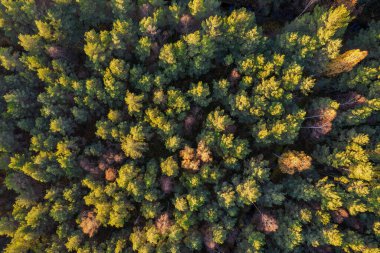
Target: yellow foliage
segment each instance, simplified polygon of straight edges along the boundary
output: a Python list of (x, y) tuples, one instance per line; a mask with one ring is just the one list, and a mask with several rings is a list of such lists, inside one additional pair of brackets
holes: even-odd
[(362, 51), (359, 49), (354, 49), (345, 52), (334, 59), (327, 65), (326, 70), (324, 74), (327, 76), (334, 76), (341, 73), (350, 71), (368, 55), (368, 51)]
[(312, 158), (304, 153), (302, 150), (301, 152), (295, 151), (287, 151), (281, 155), (278, 161), (281, 172), (292, 175), (296, 172), (301, 172), (310, 168), (312, 164)]

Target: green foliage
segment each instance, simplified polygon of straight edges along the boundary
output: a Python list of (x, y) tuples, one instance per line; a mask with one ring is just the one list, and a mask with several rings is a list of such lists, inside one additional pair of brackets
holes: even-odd
[(153, 0), (0, 0), (0, 249), (6, 253), (47, 252), (252, 252), (354, 252), (379, 253), (380, 215), (379, 163), (380, 159), (380, 70), (379, 66), (380, 44), (378, 17), (364, 14), (377, 5), (370, 1), (320, 1), (258, 0), (254, 1), (183, 0), (175, 1)]
[(219, 6), (219, 2), (215, 0), (208, 1), (202, 0), (191, 0), (188, 5), (190, 10), (190, 13), (194, 16), (200, 19), (204, 18), (209, 14), (214, 14), (217, 10)]
[(164, 174), (168, 176), (176, 176), (178, 175), (179, 167), (176, 161), (173, 156), (171, 156), (162, 161), (160, 165), (163, 174)]
[(143, 157), (143, 153), (147, 148), (148, 144), (145, 142), (146, 138), (146, 134), (144, 132), (144, 127), (140, 125), (135, 126), (131, 127), (130, 132), (127, 136), (122, 139), (121, 147), (127, 157), (129, 157), (133, 159), (137, 159)]
[(190, 90), (188, 91), (194, 102), (199, 105), (203, 107), (206, 107), (210, 102), (211, 100), (212, 99), (207, 97), (210, 95), (210, 91), (208, 85), (201, 82), (197, 83), (199, 84), (192, 84)]

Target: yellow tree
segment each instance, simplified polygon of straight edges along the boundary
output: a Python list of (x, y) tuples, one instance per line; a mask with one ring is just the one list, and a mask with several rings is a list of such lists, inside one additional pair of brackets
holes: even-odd
[(368, 51), (362, 51), (359, 49), (354, 49), (352, 50), (346, 51), (346, 52), (338, 56), (334, 59), (326, 66), (325, 75), (331, 77), (329, 76), (334, 76), (344, 72), (349, 72), (368, 55)]

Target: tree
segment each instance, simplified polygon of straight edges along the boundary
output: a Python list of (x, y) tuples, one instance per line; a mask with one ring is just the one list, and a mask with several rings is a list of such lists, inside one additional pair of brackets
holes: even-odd
[(190, 109), (190, 105), (186, 98), (182, 93), (181, 91), (173, 88), (174, 89), (169, 89), (167, 93), (167, 106), (170, 107), (166, 110), (166, 114), (170, 116), (179, 115), (180, 118), (182, 118), (181, 114), (186, 111)]
[(379, 253), (379, 209), (380, 190), (378, 172), (380, 157), (380, 112), (379, 85), (380, 27), (376, 16), (380, 5), (374, 0), (336, 0), (332, 1), (276, 0), (239, 1), (193, 0), (168, 1), (160, 0), (0, 0), (0, 249), (6, 253), (47, 252), (140, 252), (314, 252)]
[(257, 225), (257, 229), (265, 234), (273, 233), (274, 231), (275, 233), (278, 228), (278, 224), (277, 221), (275, 217), (267, 213), (262, 213), (258, 212), (260, 213), (256, 213), (253, 219), (253, 222)]
[(172, 221), (170, 220), (169, 215), (168, 213), (163, 213), (156, 221), (156, 227), (159, 233), (161, 234), (165, 234), (169, 232), (172, 225)]
[[(287, 55), (291, 55), (296, 52), (303, 52), (300, 54), (296, 54), (297, 61), (303, 63), (302, 65), (306, 68), (318, 72), (323, 72), (325, 67), (329, 60), (338, 56), (340, 48), (342, 44), (340, 38), (351, 19), (349, 10), (343, 5), (327, 10), (325, 8), (317, 6), (313, 12), (301, 16), (286, 27), (286, 32), (282, 34), (278, 41), (281, 47), (285, 49)], [(318, 56), (314, 55), (313, 49), (317, 47), (324, 53)], [(311, 36), (311, 34), (316, 34), (316, 36)], [(305, 65), (306, 62), (310, 65)]]
[(311, 165), (312, 158), (304, 153), (302, 150), (301, 152), (295, 151), (287, 151), (280, 156), (278, 160), (279, 167), (281, 171), (281, 172), (292, 175), (296, 172), (301, 172), (310, 169)]
[(286, 252), (290, 252), (293, 250), (302, 243), (304, 239), (302, 233), (301, 234), (302, 228), (302, 227), (301, 223), (297, 220), (293, 220), (288, 217), (284, 217), (284, 220), (279, 223), (283, 225), (278, 227), (278, 232), (273, 236), (276, 241), (278, 245), (282, 245), (279, 247)]
[(115, 100), (120, 103), (124, 97), (119, 94), (124, 94), (125, 92), (125, 85), (122, 83), (127, 80), (128, 75), (128, 71), (129, 65), (126, 64), (125, 61), (117, 59), (112, 59), (109, 66), (104, 73), (103, 82), (105, 86), (105, 90), (110, 96), (112, 100)]
[(325, 75), (329, 76), (333, 76), (339, 74), (343, 72), (348, 72), (352, 70), (354, 66), (355, 66), (361, 61), (368, 55), (368, 51), (361, 51), (358, 49), (354, 50), (351, 50), (347, 51), (341, 55), (331, 61), (326, 68), (327, 69), (325, 73)]
[(254, 180), (250, 179), (251, 180), (245, 180), (239, 184), (237, 185), (236, 190), (238, 197), (238, 201), (245, 205), (250, 205), (255, 203), (260, 196), (261, 194), (257, 186), (257, 184)]
[(146, 117), (146, 121), (154, 128), (161, 130), (163, 134), (167, 135), (171, 135), (174, 131), (175, 125), (165, 117), (165, 115), (157, 108), (149, 108), (145, 111)]
[(176, 176), (178, 175), (178, 171), (179, 167), (176, 161), (173, 156), (171, 156), (162, 161), (160, 165), (161, 169), (163, 173), (164, 174), (168, 176)]
[(130, 115), (132, 115), (136, 113), (140, 113), (142, 108), (143, 107), (142, 102), (144, 98), (144, 95), (137, 95), (128, 91), (127, 91), (125, 99), (125, 103), (126, 103), (128, 107), (128, 111)]
[(244, 228), (244, 229), (240, 235), (239, 234), (237, 245), (237, 252), (262, 252), (263, 248), (265, 244), (265, 235), (255, 230), (253, 225), (251, 224)]
[(89, 58), (92, 63), (96, 66), (100, 66), (98, 65), (106, 63), (109, 59), (111, 52), (109, 49), (111, 45), (112, 39), (112, 38), (109, 32), (105, 31), (100, 32), (99, 34), (97, 33), (93, 30), (89, 31), (85, 35), (86, 44), (84, 48), (84, 51)]
[(184, 149), (180, 151), (180, 157), (182, 158), (181, 167), (190, 170), (194, 171), (198, 171), (200, 166), (205, 163), (207, 163), (212, 162), (213, 158), (210, 150), (207, 146), (204, 141), (201, 140), (198, 144), (198, 146), (196, 150), (186, 145)]
[(195, 0), (191, 0), (188, 5), (191, 13), (194, 16), (200, 19), (204, 18), (205, 17), (210, 13), (214, 13), (217, 9), (219, 6), (219, 2), (217, 1), (211, 0), (213, 1)]
[(82, 229), (83, 233), (88, 235), (89, 237), (93, 237), (96, 233), (100, 225), (99, 221), (96, 220), (96, 216), (94, 212), (92, 211), (86, 211), (88, 212), (83, 212), (82, 214), (80, 226)]
[(339, 103), (335, 101), (328, 98), (321, 98), (315, 101), (312, 105), (310, 111), (311, 116), (307, 117), (310, 120), (307, 125), (306, 129), (310, 129), (312, 137), (316, 139), (322, 138), (325, 135), (329, 133), (332, 129), (332, 123), (334, 119), (335, 119), (337, 115), (337, 111), (339, 107)]
[(127, 136), (122, 139), (121, 147), (127, 157), (129, 157), (133, 159), (138, 159), (143, 157), (143, 152), (147, 150), (148, 144), (145, 142), (146, 138), (143, 126), (139, 125), (137, 126), (131, 127), (130, 132)]
[(149, 37), (141, 37), (138, 43), (137, 49), (136, 47), (137, 52), (136, 52), (141, 62), (142, 61), (143, 61), (150, 56), (152, 43)]
[(201, 106), (205, 107), (210, 103), (211, 99), (207, 97), (211, 94), (210, 93), (209, 88), (207, 84), (203, 84), (202, 82), (198, 82), (198, 84), (192, 84), (190, 89), (188, 92), (194, 101), (196, 103)]
[(348, 172), (349, 177), (362, 180), (371, 181), (373, 174), (373, 167), (372, 163), (368, 160), (368, 154), (363, 150), (362, 146), (366, 145), (369, 141), (368, 135), (362, 134), (358, 134), (352, 133), (351, 137), (347, 145), (344, 150), (340, 151), (336, 149), (334, 151), (328, 158), (332, 166), (337, 169), (342, 169)]
[(122, 56), (122, 53), (129, 53), (125, 50), (130, 46), (135, 45), (136, 41), (135, 33), (134, 28), (132, 24), (132, 21), (128, 19), (129, 20), (115, 20), (113, 24), (112, 30), (110, 31), (110, 35), (112, 38), (112, 48), (116, 50), (115, 54)]
[(208, 115), (207, 118), (206, 126), (216, 131), (221, 132), (226, 131), (228, 127), (234, 124), (233, 120), (227, 115), (225, 115), (223, 110), (219, 110), (221, 109), (219, 107), (218, 109)]
[(163, 178), (162, 176), (160, 180), (161, 190), (166, 194), (168, 194), (172, 192), (173, 190), (173, 182), (171, 178), (172, 177), (163, 176)]
[(130, 0), (112, 0), (111, 3), (112, 12), (115, 16), (116, 18), (121, 19), (129, 16), (127, 15), (132, 13), (131, 12), (134, 10), (135, 6), (134, 2)]

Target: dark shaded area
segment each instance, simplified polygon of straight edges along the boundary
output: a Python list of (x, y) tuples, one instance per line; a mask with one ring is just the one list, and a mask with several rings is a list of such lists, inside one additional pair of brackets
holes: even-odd
[(8, 243), (9, 243), (11, 239), (7, 237), (1, 236), (0, 239), (0, 251), (4, 250), (4, 249)]
[[(300, 0), (286, 1), (282, 0), (270, 1), (258, 0), (260, 1), (246, 0), (222, 0), (221, 8), (228, 12), (229, 12), (235, 9), (243, 7), (255, 12), (256, 20), (259, 25), (264, 28), (264, 33), (269, 36), (272, 36), (279, 32), (283, 26), (303, 13), (306, 13), (312, 10), (316, 4), (328, 7), (332, 6), (333, 1), (329, 0), (319, 0), (315, 1), (309, 0)], [(346, 35), (345, 38), (349, 38), (358, 32), (358, 30), (368, 28), (368, 24), (372, 21), (376, 20), (380, 20), (380, 1), (376, 0), (358, 0), (354, 13), (356, 17), (350, 24), (346, 31)]]

